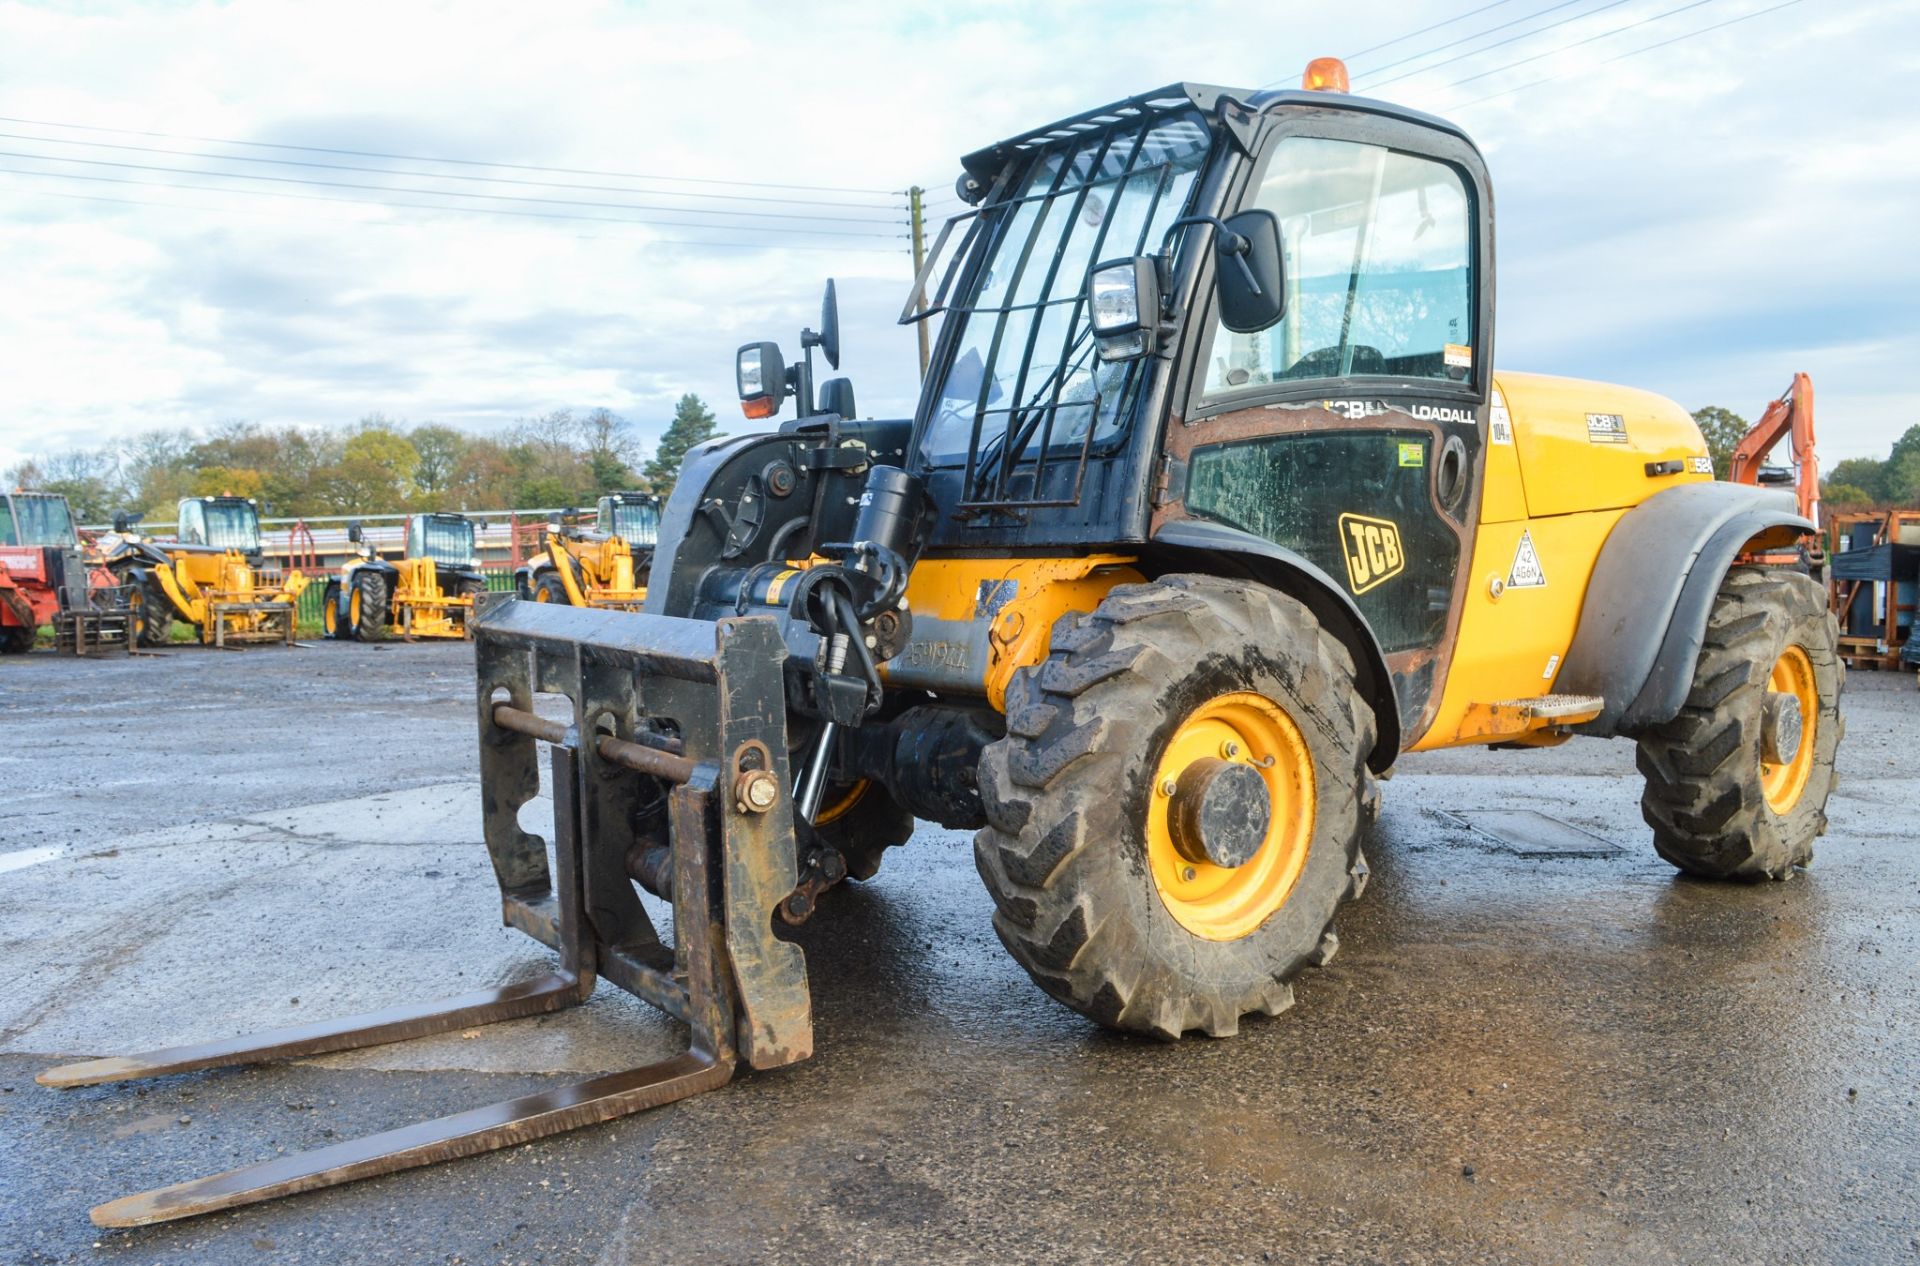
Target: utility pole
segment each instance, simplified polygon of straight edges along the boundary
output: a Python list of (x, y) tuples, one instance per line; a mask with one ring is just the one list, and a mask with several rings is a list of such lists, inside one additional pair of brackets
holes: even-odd
[[(925, 263), (925, 237), (923, 211), (924, 188), (916, 185), (908, 189), (915, 279), (917, 285)], [(923, 381), (927, 372), (930, 353), (927, 325), (924, 319), (916, 322), (921, 376)], [(916, 311), (924, 311), (927, 299), (922, 291), (916, 294)]]

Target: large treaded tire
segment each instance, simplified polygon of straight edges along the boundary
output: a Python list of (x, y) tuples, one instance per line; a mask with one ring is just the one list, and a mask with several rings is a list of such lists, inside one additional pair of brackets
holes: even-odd
[(22, 654), (31, 651), (35, 642), (37, 631), (35, 627), (16, 625), (0, 626), (0, 653), (13, 654)]
[(144, 647), (164, 647), (171, 644), (174, 620), (171, 600), (145, 570), (134, 570), (122, 578), (131, 605), (138, 645)]
[(354, 622), (353, 636), (359, 640), (373, 642), (389, 640), (390, 592), (384, 575), (369, 568), (357, 571), (352, 580), (352, 586), (359, 599), (357, 618)]
[(543, 571), (535, 577), (531, 591), (532, 601), (568, 605), (571, 601), (562, 579), (552, 571)]
[[(1376, 719), (1356, 689), (1351, 657), (1302, 603), (1258, 585), (1179, 574), (1112, 590), (1091, 615), (1069, 614), (1055, 624), (1048, 661), (1017, 673), (1007, 694), (1007, 737), (986, 749), (980, 780), (989, 825), (976, 835), (976, 864), (997, 906), (993, 926), (1006, 948), (1048, 994), (1103, 1025), (1172, 1040), (1195, 1028), (1215, 1036), (1232, 1035), (1247, 1012), (1277, 1014), (1292, 1004), (1291, 981), (1305, 965), (1326, 963), (1338, 945), (1331, 923), (1338, 906), (1361, 891), (1368, 871), (1359, 847)], [(1150, 872), (1145, 825), (1154, 772), (1170, 738), (1193, 710), (1217, 694), (1253, 691), (1280, 705), (1297, 725), (1311, 752), (1318, 805), (1307, 859), (1284, 905), (1238, 941), (1209, 940), (1191, 933), (1166, 909)]]
[[(1837, 654), (1838, 628), (1821, 585), (1798, 570), (1738, 566), (1729, 572), (1712, 606), (1689, 694), (1677, 717), (1639, 739), (1637, 763), (1646, 780), (1641, 806), (1660, 856), (1683, 871), (1700, 877), (1744, 880), (1783, 879), (1812, 860), (1814, 840), (1827, 829), (1825, 806), (1835, 781), (1835, 753), (1844, 729), (1838, 703), (1845, 672)], [(1776, 813), (1763, 796), (1760, 771), (1763, 713), (1772, 667), (1790, 644), (1803, 648), (1812, 664), (1820, 707), (1812, 726), (1813, 764), (1806, 787), (1786, 814)]]
[(345, 640), (350, 635), (339, 615), (339, 603), (340, 585), (337, 580), (328, 580), (324, 586), (321, 607), (323, 637), (330, 640)]

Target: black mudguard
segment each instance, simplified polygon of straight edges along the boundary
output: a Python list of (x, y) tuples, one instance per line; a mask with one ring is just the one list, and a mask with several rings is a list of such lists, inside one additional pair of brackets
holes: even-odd
[(1573, 728), (1579, 733), (1597, 736), (1636, 736), (1675, 717), (1691, 685), (1711, 604), (1730, 566), (1754, 537), (1774, 527), (1814, 532), (1816, 526), (1799, 514), (1789, 493), (1741, 484), (1714, 482), (1678, 486), (1657, 494), (1623, 514), (1604, 545), (1589, 582), (1578, 626), (1555, 686), (1556, 694), (1597, 695), (1606, 701), (1598, 717)]

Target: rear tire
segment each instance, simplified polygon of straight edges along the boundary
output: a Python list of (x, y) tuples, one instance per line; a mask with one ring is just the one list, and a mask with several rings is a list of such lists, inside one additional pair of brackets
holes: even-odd
[(355, 574), (352, 581), (352, 623), (355, 635), (360, 640), (374, 642), (387, 640), (389, 633), (389, 592), (384, 575), (370, 569), (364, 569)]
[(18, 625), (0, 626), (0, 653), (13, 654), (26, 653), (32, 649), (36, 636), (36, 628)]
[[(997, 906), (993, 924), (1005, 947), (1047, 993), (1102, 1025), (1172, 1040), (1191, 1029), (1231, 1036), (1246, 1012), (1276, 1014), (1292, 1004), (1291, 981), (1304, 966), (1325, 964), (1338, 946), (1331, 924), (1336, 907), (1362, 890), (1367, 872), (1359, 847), (1375, 719), (1356, 688), (1351, 657), (1300, 602), (1262, 587), (1202, 576), (1168, 576), (1151, 584), (1117, 586), (1090, 615), (1070, 614), (1056, 623), (1046, 664), (1017, 672), (1007, 694), (1007, 737), (986, 749), (980, 778), (989, 826), (976, 836), (976, 863)], [(1285, 759), (1261, 765), (1254, 744), (1213, 749), (1263, 773), (1273, 817), (1251, 858), (1238, 867), (1165, 866), (1171, 803), (1155, 783), (1195, 742), (1212, 743), (1230, 731), (1194, 727), (1224, 704), (1291, 735)], [(1232, 895), (1242, 881), (1251, 885), (1251, 904)], [(1219, 881), (1212, 894), (1191, 887)]]
[[(1838, 628), (1820, 584), (1796, 570), (1750, 566), (1731, 569), (1714, 601), (1688, 698), (1676, 718), (1639, 739), (1638, 766), (1647, 780), (1641, 806), (1660, 856), (1690, 875), (1723, 879), (1783, 879), (1812, 860), (1814, 840), (1828, 828), (1824, 808), (1835, 782), (1835, 754), (1845, 726), (1838, 705), (1845, 672), (1837, 654)], [(1766, 734), (1783, 707), (1799, 716), (1799, 735), (1792, 756), (1769, 764)], [(1776, 744), (1771, 755), (1786, 757)]]

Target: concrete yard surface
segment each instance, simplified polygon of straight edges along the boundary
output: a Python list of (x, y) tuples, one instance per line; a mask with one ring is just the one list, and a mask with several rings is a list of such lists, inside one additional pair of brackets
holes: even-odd
[(816, 1010), (816, 1057), (666, 1108), (516, 1148), (173, 1225), (103, 1233), (86, 1210), (113, 1197), (665, 1057), (684, 1039), (678, 1026), (607, 984), (576, 1010), (350, 1054), (59, 1093), (32, 1080), (48, 1064), (319, 1019), (531, 976), (551, 961), (541, 946), (505, 928), (480, 833), (471, 649), (462, 645), (321, 645), (80, 662), (33, 654), (0, 667), (0, 1263), (1330, 1262), (1353, 1263), (1920, 1263), (1920, 696), (1908, 674), (1849, 677), (1840, 785), (1814, 866), (1786, 882), (1742, 887), (1684, 880), (1652, 854), (1629, 743), (1583, 741), (1527, 753), (1463, 751), (1404, 759), (1366, 846), (1373, 879), (1341, 919), (1339, 956), (1301, 979), (1290, 1013), (1243, 1022), (1238, 1038), (1162, 1044), (1104, 1032), (1040, 993), (997, 944), (967, 833), (926, 826), (870, 882), (833, 890), (803, 931)]

